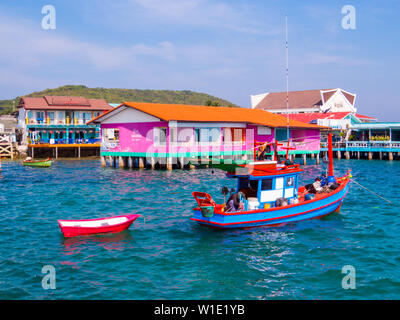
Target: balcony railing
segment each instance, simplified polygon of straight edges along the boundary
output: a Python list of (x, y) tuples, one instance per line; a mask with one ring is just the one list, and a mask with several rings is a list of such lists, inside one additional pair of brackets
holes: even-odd
[(36, 124), (45, 125), (76, 125), (74, 124), (81, 125), (85, 125), (91, 119), (84, 119), (86, 120), (80, 119), (72, 119), (68, 121), (65, 119), (60, 119), (62, 120), (56, 119), (49, 119), (51, 118), (45, 119), (40, 118), (36, 119), (27, 119), (26, 122), (27, 125), (38, 125)]
[[(395, 149), (400, 149), (400, 141), (349, 141), (345, 142), (334, 142), (333, 144), (333, 148), (359, 148), (372, 149), (376, 148)], [(321, 142), (321, 148), (326, 148), (328, 147), (326, 142)]]
[(347, 142), (346, 143), (346, 148), (389, 148), (387, 149), (396, 148), (400, 148), (400, 142), (398, 141), (349, 141)]
[(38, 145), (43, 144), (99, 144), (101, 141), (101, 139), (39, 139), (41, 140), (29, 141), (30, 144)]

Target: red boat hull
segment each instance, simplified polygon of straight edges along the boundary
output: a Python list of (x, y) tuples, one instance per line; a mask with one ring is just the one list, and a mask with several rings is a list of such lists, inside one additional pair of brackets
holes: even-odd
[[(61, 231), (65, 237), (84, 236), (100, 234), (113, 233), (117, 233), (125, 230), (129, 228), (132, 223), (141, 215), (137, 214), (133, 214), (131, 215), (124, 215), (106, 218), (93, 219), (85, 220), (58, 220), (59, 228), (60, 226)], [(107, 225), (94, 226), (90, 226), (90, 224), (96, 225), (97, 224), (102, 224), (102, 222), (112, 221), (114, 219), (119, 219), (122, 221), (119, 223)]]

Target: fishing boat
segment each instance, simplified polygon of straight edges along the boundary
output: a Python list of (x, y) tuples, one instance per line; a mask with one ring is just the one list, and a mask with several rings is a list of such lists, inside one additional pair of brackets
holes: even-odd
[(49, 158), (45, 159), (46, 160), (32, 160), (29, 156), (24, 162), (23, 160), (23, 164), (24, 166), (39, 167), (50, 167), (53, 161)]
[(129, 228), (132, 223), (141, 215), (137, 214), (131, 214), (129, 215), (123, 215), (105, 218), (92, 219), (80, 220), (57, 220), (62, 233), (66, 237), (82, 236), (100, 234), (111, 233), (115, 233), (120, 232)]
[(351, 176), (350, 170), (342, 177), (334, 177), (333, 168), (332, 134), (329, 134), (328, 141), (329, 153), (329, 176), (316, 177), (319, 187), (316, 191), (314, 185), (299, 186), (299, 176), (303, 171), (298, 164), (289, 164), (287, 158), (282, 164), (275, 160), (255, 161), (244, 164), (237, 163), (230, 166), (214, 166), (226, 171), (227, 177), (237, 179), (237, 188), (231, 191), (231, 195), (227, 203), (217, 204), (207, 192), (192, 192), (199, 206), (194, 208), (194, 216), (190, 219), (200, 224), (215, 228), (242, 228), (262, 226), (276, 226), (288, 223), (325, 216), (333, 212), (338, 212), (349, 189), (349, 183)]

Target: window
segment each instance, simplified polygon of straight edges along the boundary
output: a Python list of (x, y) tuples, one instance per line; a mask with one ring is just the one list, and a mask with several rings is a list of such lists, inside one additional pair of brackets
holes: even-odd
[[(279, 141), (287, 141), (288, 139), (287, 133), (287, 129), (276, 129), (275, 132), (276, 135), (275, 139)], [(289, 131), (289, 135), (290, 137), (290, 133)]]
[(114, 129), (114, 139), (115, 141), (119, 141), (119, 129)]
[(40, 111), (36, 112), (36, 119), (38, 123), (43, 123), (44, 119), (44, 112)]
[(250, 180), (249, 182), (250, 188), (254, 190), (258, 190), (258, 180)]
[(54, 124), (55, 113), (53, 112), (48, 112), (47, 115), (49, 119), (49, 123), (52, 124)]
[(178, 143), (186, 143), (190, 142), (193, 138), (193, 128), (179, 128), (178, 131), (178, 135), (177, 139)]
[(154, 134), (154, 145), (159, 146), (166, 146), (167, 138), (167, 128), (163, 127), (156, 127), (153, 132)]
[(271, 128), (262, 126), (258, 126), (257, 129), (257, 134), (260, 135), (271, 135), (272, 131), (271, 132)]
[(273, 179), (264, 179), (263, 181), (262, 179), (262, 184), (261, 189), (264, 190), (272, 190), (272, 185)]
[(86, 122), (88, 122), (91, 118), (91, 113), (83, 112), (82, 115), (82, 119), (84, 124), (86, 124)]
[(59, 113), (58, 111), (58, 123), (61, 123), (65, 122), (64, 116), (64, 112), (60, 111)]
[(170, 127), (169, 132), (169, 141), (172, 143), (176, 143), (177, 141), (177, 128), (175, 127)]
[(239, 190), (242, 189), (247, 189), (249, 186), (249, 179), (246, 177), (240, 177), (239, 180)]
[(289, 187), (294, 185), (294, 177), (288, 177), (286, 180), (286, 186)]
[(220, 144), (221, 136), (221, 132), (220, 128), (195, 128), (194, 131), (195, 132), (196, 142), (209, 143), (215, 143)]
[(200, 130), (199, 128), (195, 128), (194, 130), (195, 136), (195, 142), (199, 142), (200, 140)]
[(223, 131), (223, 140), (224, 144), (241, 143), (245, 143), (245, 129), (237, 128), (224, 128)]

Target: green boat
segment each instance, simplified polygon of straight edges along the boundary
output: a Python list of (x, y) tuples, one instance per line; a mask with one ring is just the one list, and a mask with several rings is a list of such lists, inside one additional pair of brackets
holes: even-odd
[(189, 164), (193, 165), (199, 168), (206, 168), (204, 167), (212, 168), (216, 168), (229, 172), (234, 172), (236, 168), (244, 166), (250, 164), (254, 162), (253, 160), (244, 160), (236, 159), (238, 160), (226, 159), (210, 159), (206, 158), (208, 159), (200, 159), (200, 163), (196, 163), (196, 160), (189, 161)]
[(35, 160), (27, 160), (23, 161), (23, 165), (25, 166), (38, 167), (50, 167), (53, 161), (52, 160), (48, 158), (48, 159), (43, 160), (39, 160), (33, 161)]

